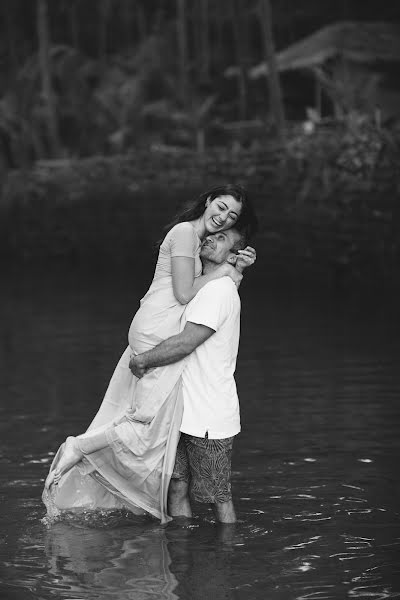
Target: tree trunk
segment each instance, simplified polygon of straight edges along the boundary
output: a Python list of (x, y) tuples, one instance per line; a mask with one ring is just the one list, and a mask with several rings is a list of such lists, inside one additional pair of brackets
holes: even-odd
[[(16, 74), (18, 70), (19, 66), (18, 53), (18, 46), (16, 32), (15, 13), (15, 9), (13, 9), (9, 6), (2, 6), (3, 17), (5, 22), (5, 26), (7, 38), (7, 42), (9, 59), (9, 63), (11, 67), (10, 71), (12, 74)], [(7, 72), (7, 77), (9, 74)]]
[(200, 84), (209, 82), (209, 65), (210, 61), (209, 44), (209, 33), (208, 0), (196, 0), (194, 6), (192, 22), (192, 26), (195, 45), (195, 54), (196, 74), (197, 80)]
[(124, 47), (129, 48), (132, 44), (133, 39), (132, 22), (132, 15), (134, 4), (131, 0), (124, 0), (120, 5), (119, 26), (123, 35)]
[(283, 139), (284, 135), (285, 123), (284, 108), (283, 106), (282, 95), (276, 61), (272, 25), (272, 16), (270, 0), (261, 0), (261, 13), (262, 29), (264, 33), (264, 42), (265, 58), (268, 69), (268, 79), (271, 107), (272, 115), (273, 115), (276, 132), (279, 138)]
[(217, 71), (221, 69), (224, 62), (224, 19), (225, 15), (224, 10), (224, 3), (217, 3), (215, 9), (215, 19), (214, 23), (215, 31), (215, 39), (213, 51), (212, 53), (213, 57), (213, 66)]
[(183, 106), (187, 108), (188, 98), (188, 86), (187, 65), (188, 61), (187, 50), (187, 41), (186, 18), (186, 11), (185, 0), (177, 0), (177, 21), (178, 37), (179, 59), (179, 82), (180, 96)]
[(42, 91), (42, 95), (46, 114), (46, 125), (49, 143), (51, 158), (57, 158), (61, 156), (61, 147), (59, 139), (55, 101), (51, 81), (50, 49), (48, 25), (47, 10), (47, 0), (38, 0), (37, 7), (37, 30), (39, 49), (39, 61)]
[(111, 5), (110, 0), (98, 0), (99, 4), (98, 39), (98, 56), (101, 62), (105, 62), (107, 55), (107, 28)]
[(209, 31), (208, 0), (200, 0), (200, 22), (201, 44), (201, 57), (200, 78), (203, 83), (208, 83), (210, 78), (209, 71), (210, 60), (209, 37)]
[(201, 0), (194, 0), (192, 8), (191, 14), (188, 18), (189, 22), (189, 28), (193, 42), (192, 46), (193, 60), (195, 67), (195, 74), (198, 84), (201, 80), (201, 73), (202, 51), (201, 44), (202, 40), (201, 23)]
[(147, 35), (147, 27), (146, 16), (143, 8), (140, 3), (136, 3), (136, 12), (137, 30), (139, 43), (142, 43), (145, 39)]
[(77, 13), (77, 8), (75, 2), (71, 2), (68, 8), (69, 14), (70, 28), (71, 44), (74, 49), (78, 51), (79, 49), (79, 31)]
[(152, 33), (158, 36), (161, 32), (164, 21), (165, 15), (165, 11), (163, 1), (160, 1), (154, 16), (153, 18), (152, 29)]
[(247, 23), (242, 8), (241, 0), (233, 0), (232, 5), (232, 16), (235, 44), (235, 53), (239, 71), (238, 76), (239, 98), (239, 120), (245, 120), (247, 116), (248, 96), (247, 92), (248, 88), (247, 81), (247, 50), (245, 42), (244, 31), (247, 25)]

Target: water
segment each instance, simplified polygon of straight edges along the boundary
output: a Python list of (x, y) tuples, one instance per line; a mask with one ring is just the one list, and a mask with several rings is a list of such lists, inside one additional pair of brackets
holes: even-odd
[(234, 458), (233, 487), (239, 521), (235, 527), (218, 527), (206, 506), (196, 506), (196, 516), (191, 522), (177, 521), (163, 528), (153, 519), (134, 518), (122, 513), (95, 519), (87, 517), (46, 527), (40, 496), (52, 455), (66, 435), (84, 430), (96, 410), (114, 366), (124, 348), (130, 319), (148, 282), (126, 274), (105, 272), (89, 277), (67, 272), (4, 276), (1, 295), (0, 388), (1, 435), (0, 440), (0, 532), (0, 599), (120, 600), (171, 599), (308, 600), (356, 598), (400, 598), (399, 435), (400, 414), (399, 323), (395, 309), (382, 300), (359, 298), (341, 301), (319, 294), (271, 289), (261, 292), (254, 276), (242, 285), (243, 317), (237, 379), (241, 403), (243, 432), (237, 437)]

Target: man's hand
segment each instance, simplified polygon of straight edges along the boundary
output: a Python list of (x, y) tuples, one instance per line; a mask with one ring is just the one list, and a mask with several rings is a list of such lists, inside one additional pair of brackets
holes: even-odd
[(129, 363), (129, 367), (133, 374), (134, 375), (138, 378), (142, 378), (145, 374), (147, 370), (144, 359), (139, 355), (136, 355), (132, 356)]
[(246, 268), (254, 264), (256, 257), (256, 252), (254, 248), (247, 246), (244, 250), (240, 250), (236, 253), (238, 257), (235, 264), (236, 269), (241, 273)]

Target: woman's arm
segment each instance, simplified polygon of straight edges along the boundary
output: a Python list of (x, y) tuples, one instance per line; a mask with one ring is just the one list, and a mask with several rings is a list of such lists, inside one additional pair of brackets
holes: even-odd
[(227, 275), (233, 279), (235, 283), (239, 283), (243, 276), (232, 266), (227, 263), (223, 263), (212, 272), (206, 275), (195, 277), (195, 259), (182, 256), (171, 257), (172, 273), (172, 282), (174, 297), (182, 304), (187, 304), (197, 293), (204, 285), (208, 282)]

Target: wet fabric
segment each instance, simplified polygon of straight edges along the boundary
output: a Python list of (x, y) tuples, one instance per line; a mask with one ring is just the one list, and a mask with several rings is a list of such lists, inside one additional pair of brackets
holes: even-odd
[[(168, 520), (167, 511), (167, 491), (173, 468), (183, 408), (180, 385), (180, 378), (183, 362), (175, 363), (169, 371), (163, 368), (154, 387), (154, 405), (156, 411), (150, 420), (142, 421), (135, 420), (134, 400), (137, 380), (128, 369), (131, 351), (127, 349), (119, 362), (99, 411), (87, 432), (106, 431), (110, 446), (86, 456), (82, 461), (63, 476), (59, 484), (51, 487), (50, 494), (44, 491), (43, 498), (50, 516), (55, 516), (64, 510), (128, 508), (136, 514), (149, 513), (164, 522)], [(64, 450), (64, 444), (59, 450), (50, 469), (56, 468)], [(84, 438), (85, 434), (78, 437)]]

